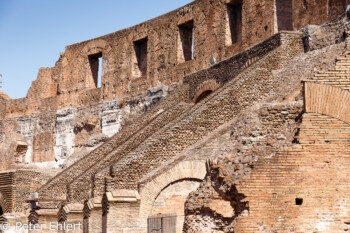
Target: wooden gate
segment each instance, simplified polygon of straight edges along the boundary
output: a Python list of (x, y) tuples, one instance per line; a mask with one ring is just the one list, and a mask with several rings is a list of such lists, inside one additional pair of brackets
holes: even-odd
[(148, 233), (176, 233), (176, 214), (161, 214), (157, 215), (148, 217)]

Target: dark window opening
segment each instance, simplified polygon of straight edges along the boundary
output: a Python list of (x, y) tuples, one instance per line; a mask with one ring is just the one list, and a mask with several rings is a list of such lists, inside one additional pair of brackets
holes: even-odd
[(292, 31), (293, 29), (293, 13), (292, 0), (276, 0), (277, 19), (278, 31), (287, 30)]
[(230, 43), (228, 44), (233, 44), (242, 40), (242, 2), (243, 1), (239, 0), (237, 1), (233, 1), (229, 4), (227, 6), (227, 12), (229, 27), (229, 35)]
[(186, 61), (193, 60), (194, 42), (194, 25), (193, 21), (190, 21), (186, 23), (179, 26), (179, 30), (181, 42), (182, 54), (181, 53), (183, 59), (179, 59)]
[(91, 71), (95, 86), (97, 88), (101, 87), (102, 77), (102, 53), (98, 53), (89, 56), (89, 60)]
[(136, 67), (136, 71), (134, 72), (134, 76), (142, 77), (147, 75), (147, 46), (148, 38), (145, 38), (134, 42), (134, 48), (136, 56), (137, 63), (135, 69)]
[(295, 201), (296, 205), (302, 205), (303, 203), (303, 199), (301, 198), (296, 198)]
[(198, 96), (195, 102), (196, 103), (198, 103), (210, 95), (213, 91), (209, 90), (208, 90), (206, 91), (205, 91)]

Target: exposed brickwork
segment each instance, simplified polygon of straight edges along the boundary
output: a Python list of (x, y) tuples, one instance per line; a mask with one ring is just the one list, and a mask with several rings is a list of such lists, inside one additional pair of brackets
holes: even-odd
[[(347, 78), (349, 54), (339, 58), (335, 69), (320, 73), (305, 83), (304, 97), (306, 114), (300, 127), (302, 109), (301, 78), (309, 78), (316, 69), (327, 67), (334, 56), (350, 45), (348, 38), (350, 31), (344, 13), (335, 21), (321, 27), (309, 26), (302, 32), (278, 32), (282, 30), (299, 29), (310, 23), (319, 24), (335, 19), (344, 11), (347, 1), (320, 0), (266, 1), (198, 0), (177, 10), (127, 29), (69, 46), (52, 68), (41, 68), (25, 99), (12, 100), (0, 91), (0, 156), (3, 161), (0, 165), (0, 169), (13, 171), (0, 174), (0, 207), (6, 212), (4, 218), (26, 222), (24, 211), (32, 206), (28, 220), (33, 223), (46, 223), (57, 219), (60, 223), (84, 223), (84, 232), (146, 232), (148, 216), (161, 214), (177, 214), (176, 232), (288, 232), (331, 231), (346, 230), (347, 196), (335, 185), (343, 185), (342, 180), (326, 179), (326, 175), (338, 176), (337, 168), (346, 170), (346, 164), (340, 162), (346, 157), (349, 114), (347, 109), (349, 85)], [(315, 183), (326, 186), (326, 196), (315, 186), (309, 186)], [(312, 210), (318, 200), (324, 201), (324, 206)], [(102, 72), (102, 86), (98, 86), (98, 72)], [(339, 200), (331, 200), (330, 195), (339, 192)], [(24, 202), (37, 189), (30, 204)], [(317, 211), (322, 212), (327, 219), (320, 218)], [(9, 212), (16, 212), (17, 218), (10, 217)], [(102, 70), (97, 69), (102, 61)], [(75, 229), (70, 232), (83, 232)]]
[[(246, 173), (238, 176), (240, 168), (244, 163), (237, 166), (234, 162), (238, 158), (222, 160), (217, 164), (212, 165), (211, 179), (203, 183), (198, 191), (190, 195), (186, 208), (189, 214), (186, 218), (185, 232), (233, 232), (338, 232), (350, 230), (346, 222), (347, 210), (347, 194), (342, 192), (344, 185), (342, 178), (347, 169), (345, 163), (340, 161), (348, 154), (348, 127), (346, 110), (348, 89), (347, 74), (347, 55), (338, 59), (335, 68), (328, 71), (319, 72), (313, 79), (306, 80), (304, 94), (306, 112), (312, 112), (303, 114), (302, 121), (295, 138), (293, 146), (284, 147), (279, 144), (277, 153), (261, 157), (259, 149), (254, 151), (254, 155), (260, 155), (257, 162), (252, 162), (248, 171), (244, 169)], [(283, 138), (286, 130), (275, 126), (289, 118), (289, 121), (300, 114), (290, 115), (291, 112), (300, 113), (300, 108), (296, 111), (285, 111), (282, 106), (277, 105), (272, 108), (262, 108), (261, 119), (267, 132), (262, 135), (266, 136), (270, 132), (278, 138), (271, 138), (269, 145), (274, 145), (279, 138)], [(219, 213), (226, 208), (216, 209), (208, 204), (216, 199), (223, 200), (230, 200), (230, 198), (237, 198), (230, 204), (234, 207), (235, 213), (227, 216), (223, 213)], [(230, 171), (235, 170), (234, 176)], [(203, 198), (197, 199), (198, 194)], [(236, 189), (235, 193), (229, 192)]]
[[(2, 119), (8, 119), (23, 118), (28, 126), (28, 132), (19, 131), (25, 136), (28, 148), (26, 152), (26, 162), (52, 162), (56, 160), (58, 164), (79, 150), (73, 146), (84, 144), (91, 135), (109, 130), (102, 125), (101, 130), (97, 127), (89, 133), (79, 131), (76, 138), (72, 132), (63, 132), (68, 135), (56, 134), (55, 128), (41, 129), (37, 127), (37, 116), (49, 114), (48, 122), (54, 123), (56, 116), (51, 112), (60, 111), (67, 108), (74, 109), (84, 106), (91, 108), (95, 105), (115, 100), (125, 101), (125, 98), (144, 93), (150, 88), (162, 85), (168, 85), (183, 80), (184, 76), (209, 67), (216, 62), (220, 62), (269, 38), (279, 31), (275, 27), (279, 20), (295, 25), (299, 28), (311, 23), (318, 24), (328, 21), (344, 11), (346, 2), (334, 1), (330, 2), (322, 1), (318, 4), (315, 11), (314, 1), (294, 1), (293, 10), (289, 4), (280, 4), (269, 1), (260, 3), (252, 1), (245, 1), (237, 5), (236, 1), (220, 1), (198, 0), (186, 6), (164, 15), (127, 29), (66, 47), (66, 51), (60, 55), (55, 67), (49, 68), (41, 68), (38, 73), (37, 80), (33, 81), (26, 98), (12, 100), (4, 94), (1, 99)], [(265, 43), (263, 47), (256, 47), (247, 51), (240, 55), (239, 62), (233, 65), (237, 73), (239, 68), (250, 65), (276, 46), (269, 46)], [(183, 61), (179, 58), (183, 45), (181, 38), (181, 29), (184, 24), (188, 29), (189, 21), (194, 29), (193, 36), (194, 43), (193, 58)], [(91, 62), (102, 58), (103, 67), (102, 74), (102, 86), (97, 88), (96, 74), (97, 62)], [(198, 80), (192, 76), (190, 88), (190, 98), (197, 93), (194, 89), (204, 80)], [(138, 44), (145, 41), (144, 59), (138, 59)], [(230, 7), (239, 10), (238, 19), (230, 16)], [(139, 67), (139, 61), (144, 60), (141, 77), (136, 71)], [(285, 13), (292, 16), (286, 20), (280, 12)], [(238, 38), (228, 43), (235, 34), (239, 34)], [(218, 83), (222, 85), (226, 80), (221, 78)], [(118, 131), (114, 130), (107, 136), (111, 136)], [(127, 119), (130, 115), (125, 116), (121, 113), (122, 118)], [(139, 115), (140, 111), (135, 111), (135, 117)], [(271, 43), (279, 42), (272, 38)], [(61, 144), (67, 144), (66, 148)]]

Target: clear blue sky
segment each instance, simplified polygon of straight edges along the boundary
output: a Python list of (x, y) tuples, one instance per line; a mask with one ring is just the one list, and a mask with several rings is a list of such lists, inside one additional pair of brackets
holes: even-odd
[(135, 0), (131, 1), (121, 0), (0, 0), (0, 74), (2, 74), (2, 90), (12, 98), (20, 98), (25, 97), (32, 81), (36, 79), (38, 71), (40, 67), (52, 67), (59, 58), (59, 53), (65, 51), (65, 46), (107, 34), (134, 25), (163, 14), (182, 6), (193, 1), (191, 0)]

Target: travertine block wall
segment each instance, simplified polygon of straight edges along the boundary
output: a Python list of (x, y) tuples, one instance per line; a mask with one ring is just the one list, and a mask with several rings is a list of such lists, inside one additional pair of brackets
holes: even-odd
[[(166, 95), (168, 91), (168, 87), (163, 86), (155, 89), (151, 89), (142, 95), (120, 100), (105, 101), (103, 103), (75, 108), (68, 108), (55, 111), (49, 111), (27, 117), (13, 118), (0, 121), (4, 125), (3, 132), (4, 136), (14, 131), (23, 136), (23, 140), (17, 139), (17, 141), (24, 141), (26, 147), (25, 154), (19, 163), (30, 163), (37, 164), (42, 167), (57, 167), (65, 163), (65, 166), (92, 150), (119, 131), (123, 125), (128, 124), (142, 113), (150, 108)], [(5, 149), (5, 143), (3, 148), (10, 157), (13, 149), (11, 148)], [(15, 163), (12, 159), (8, 164), (2, 163), (3, 168), (5, 169), (10, 165)], [(80, 154), (66, 161), (72, 154), (80, 152)], [(10, 128), (11, 124), (15, 127)]]
[(84, 205), (84, 218), (83, 222), (84, 226), (84, 233), (87, 232), (91, 232), (102, 233), (102, 216), (103, 212), (102, 205), (102, 197), (96, 197), (85, 202)]
[(109, 207), (106, 227), (107, 233), (121, 232), (130, 233), (134, 233), (142, 232), (140, 229), (140, 225), (138, 220), (139, 218), (138, 216), (140, 204), (139, 202), (110, 202)]

